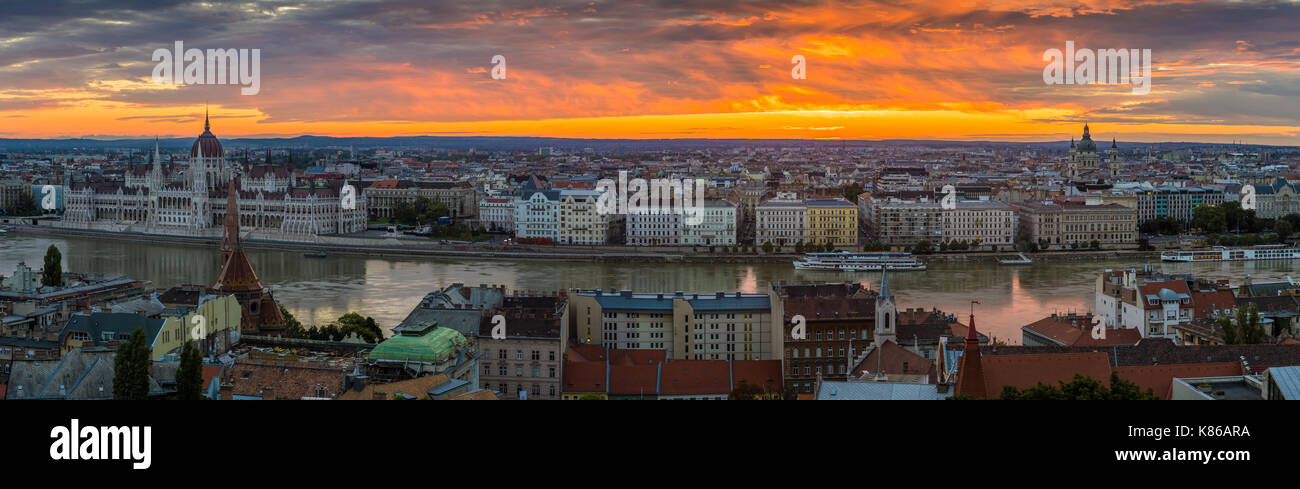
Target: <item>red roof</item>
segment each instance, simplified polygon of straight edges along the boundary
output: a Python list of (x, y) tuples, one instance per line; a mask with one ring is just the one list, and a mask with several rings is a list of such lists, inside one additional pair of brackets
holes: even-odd
[(1021, 328), (1058, 342), (1063, 346), (1092, 346), (1133, 345), (1142, 339), (1139, 329), (1123, 328), (1119, 329), (1107, 328), (1103, 339), (1093, 339), (1091, 332), (1093, 325), (1092, 315), (1077, 316), (1073, 315), (1063, 316), (1052, 315)]
[(659, 367), (657, 363), (652, 365), (614, 365), (610, 367), (610, 384), (608, 394), (613, 395), (645, 395), (654, 396), (658, 394), (658, 387)]
[(762, 388), (764, 392), (781, 392), (783, 384), (783, 373), (781, 360), (738, 360), (732, 362), (733, 389), (742, 382)]
[(661, 392), (664, 395), (729, 395), (732, 390), (731, 385), (731, 373), (727, 360), (674, 360), (664, 365)]
[[(1149, 295), (1159, 296), (1160, 289), (1168, 289), (1176, 293), (1187, 294), (1190, 298), (1190, 292), (1185, 281), (1179, 280), (1169, 280), (1167, 281), (1150, 282), (1139, 285), (1140, 293), (1139, 300), (1141, 300), (1145, 309), (1159, 309), (1163, 306), (1158, 302), (1153, 305), (1145, 297)], [(1190, 307), (1190, 303), (1186, 306)]]
[(1216, 310), (1222, 312), (1236, 307), (1236, 299), (1230, 291), (1215, 291), (1211, 292), (1191, 292), (1194, 308), (1194, 318), (1212, 318)]
[(605, 363), (603, 362), (569, 361), (564, 364), (563, 387), (563, 392), (607, 392)]
[(929, 383), (937, 383), (937, 371), (935, 365), (925, 358), (889, 340), (877, 348), (873, 348), (863, 361), (853, 368), (853, 377), (861, 377), (869, 371), (871, 375), (875, 375), (878, 368), (883, 371), (885, 375), (929, 375)]
[(1082, 353), (1033, 354), (1015, 355), (990, 355), (982, 356), (981, 360), (985, 384), (986, 397), (999, 397), (1005, 386), (1012, 386), (1022, 390), (1032, 388), (1041, 383), (1057, 387), (1059, 382), (1071, 382), (1077, 373), (1108, 384), (1111, 370), (1109, 363), (1109, 356), (1103, 352), (1087, 352)]
[(1176, 378), (1217, 377), (1242, 375), (1242, 368), (1239, 362), (1216, 362), (1210, 363), (1173, 364), (1134, 366), (1121, 366), (1114, 369), (1120, 378), (1133, 382), (1144, 392), (1150, 389), (1158, 396), (1165, 400), (1169, 400), (1171, 396), (1172, 380)]

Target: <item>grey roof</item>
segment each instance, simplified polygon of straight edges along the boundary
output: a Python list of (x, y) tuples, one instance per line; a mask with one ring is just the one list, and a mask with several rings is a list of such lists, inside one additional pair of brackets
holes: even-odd
[[(81, 349), (74, 349), (58, 361), (15, 360), (12, 365), (6, 399), (12, 400), (21, 399), (113, 399), (113, 353), (105, 351), (86, 352)], [(152, 376), (150, 382), (150, 394), (161, 393), (162, 389)]]
[(1286, 367), (1273, 367), (1268, 370), (1269, 374), (1273, 382), (1285, 398), (1289, 400), (1300, 400), (1300, 366), (1288, 366)]
[(815, 400), (938, 400), (948, 397), (947, 393), (939, 393), (936, 385), (930, 384), (897, 383), (887, 382), (842, 381), (824, 381), (820, 383)]
[(146, 340), (151, 344), (158, 334), (166, 320), (158, 318), (148, 318), (138, 314), (126, 313), (92, 313), (90, 314), (74, 314), (69, 320), (59, 335), (59, 342), (63, 343), (69, 332), (82, 331), (88, 333), (95, 344), (102, 346), (107, 344), (103, 334), (108, 333), (113, 335), (114, 339), (127, 339), (136, 328), (143, 328)]

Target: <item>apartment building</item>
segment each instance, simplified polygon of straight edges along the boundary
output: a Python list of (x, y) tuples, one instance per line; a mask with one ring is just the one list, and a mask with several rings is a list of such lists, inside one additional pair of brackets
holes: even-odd
[(1086, 202), (1068, 201), (1058, 202), (1048, 201), (1019, 203), (1014, 205), (1019, 214), (1019, 231), (1022, 237), (1036, 242), (1045, 249), (1060, 249), (1075, 246), (1086, 246), (1095, 240), (1104, 248), (1115, 248), (1135, 245), (1137, 238), (1138, 210), (1115, 203), (1102, 204), (1099, 198), (1089, 198)]
[(672, 359), (730, 360), (766, 360), (780, 358), (773, 345), (773, 334), (780, 334), (780, 326), (775, 326), (768, 294), (723, 293), (708, 294), (664, 293), (635, 293), (629, 290), (607, 291), (597, 290), (575, 290), (569, 293), (571, 337), (575, 342), (624, 349), (664, 349)]
[(889, 200), (873, 204), (873, 213), (872, 231), (879, 241), (892, 247), (910, 247), (925, 239), (936, 244), (943, 239), (943, 218), (944, 212), (938, 202)]
[(626, 216), (626, 244), (645, 246), (672, 246), (682, 244), (682, 215), (677, 213), (631, 213)]
[(942, 225), (942, 241), (964, 241), (971, 244), (973, 249), (990, 249), (997, 247), (1004, 249), (1014, 245), (1017, 227), (1015, 210), (1009, 205), (1002, 202), (986, 200), (975, 200), (971, 201), (957, 201), (954, 209), (943, 210)]
[(1146, 182), (1139, 184), (1118, 184), (1116, 188), (1135, 197), (1137, 212), (1137, 223), (1141, 223), (1162, 218), (1171, 218), (1186, 222), (1191, 222), (1195, 208), (1201, 205), (1219, 205), (1225, 201), (1224, 188), (1216, 186), (1201, 186), (1179, 187), (1167, 185), (1154, 185)]
[[(782, 319), (780, 352), (782, 356), (785, 389), (797, 392), (811, 392), (818, 380), (847, 380), (855, 358), (871, 345), (872, 332), (876, 319), (877, 294), (858, 283), (829, 283), (771, 284), (770, 293)], [(792, 332), (794, 316), (804, 318), (804, 337), (793, 339)]]
[(797, 194), (781, 192), (774, 198), (757, 205), (755, 209), (756, 245), (761, 245), (769, 242), (776, 246), (790, 246), (807, 239), (807, 207), (803, 200), (797, 198)]
[(525, 185), (514, 198), (515, 234), (517, 238), (539, 239), (561, 244), (594, 245), (610, 244), (622, 238), (624, 218), (621, 214), (609, 214), (598, 212), (599, 191), (584, 189), (543, 190), (531, 185)]
[(485, 229), (492, 232), (503, 232), (512, 233), (515, 228), (515, 216), (514, 199), (510, 197), (498, 196), (486, 196), (479, 202), (479, 216), (480, 222)]
[(1143, 338), (1169, 338), (1179, 343), (1179, 331), (1199, 319), (1215, 320), (1219, 317), (1231, 315), (1237, 306), (1237, 302), (1226, 282), (1213, 282), (1196, 279), (1189, 275), (1167, 275), (1131, 270), (1107, 270), (1099, 275), (1095, 291), (1096, 314), (1104, 319), (1107, 328), (1126, 328), (1137, 329)]
[(476, 190), (467, 185), (454, 182), (417, 182), (401, 180), (386, 180), (377, 182), (363, 190), (367, 201), (367, 209), (371, 218), (391, 218), (394, 210), (399, 203), (410, 203), (421, 197), (446, 204), (451, 217), (455, 219), (477, 217), (479, 200)]
[(858, 235), (858, 208), (844, 198), (816, 198), (806, 200), (808, 229), (808, 238), (805, 242), (816, 243), (825, 243), (829, 242), (837, 246), (856, 246)]
[[(500, 306), (482, 316), (478, 337), (481, 355), (479, 383), (481, 388), (495, 391), (500, 399), (511, 400), (560, 399), (564, 347), (565, 327), (568, 323), (568, 297), (562, 293), (542, 294), (515, 293), (504, 298)], [(493, 329), (498, 325), (492, 321), (499, 314), (504, 320), (504, 338), (493, 338)]]
[(714, 245), (725, 246), (737, 244), (737, 205), (725, 200), (706, 200), (702, 211), (694, 211), (702, 213), (702, 221), (696, 224), (690, 223), (692, 209), (687, 209), (685, 214), (681, 220), (680, 239), (682, 245), (695, 246), (710, 246)]

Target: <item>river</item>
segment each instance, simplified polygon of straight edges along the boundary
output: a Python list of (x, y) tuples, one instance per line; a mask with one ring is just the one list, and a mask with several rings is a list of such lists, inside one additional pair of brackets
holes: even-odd
[[(771, 282), (856, 280), (875, 289), (881, 274), (794, 270), (791, 264), (607, 263), (425, 257), (405, 258), (334, 254), (324, 258), (307, 258), (298, 252), (252, 249), (247, 253), (262, 281), (304, 325), (325, 324), (350, 311), (373, 317), (386, 330), (396, 325), (430, 291), (452, 283), (505, 285), (509, 290), (544, 291), (573, 288), (629, 289), (641, 292), (667, 291), (704, 292), (726, 291), (765, 292)], [(964, 322), (972, 300), (980, 301), (975, 310), (979, 330), (1012, 344), (1020, 344), (1020, 327), (1054, 312), (1087, 311), (1093, 308), (1096, 274), (1107, 268), (1143, 267), (1144, 260), (1097, 260), (1041, 261), (1032, 265), (1001, 265), (994, 262), (931, 262), (926, 272), (892, 272), (889, 279), (900, 308), (936, 308), (958, 314)], [(219, 254), (215, 245), (192, 245), (11, 233), (0, 235), (0, 274), (10, 275), (19, 261), (40, 269), (46, 249), (53, 243), (63, 252), (63, 270), (111, 277), (122, 276), (152, 281), (159, 290), (182, 284), (212, 285), (219, 271)], [(1188, 273), (1240, 283), (1247, 274), (1260, 281), (1300, 274), (1300, 262), (1171, 264), (1151, 261), (1152, 268), (1172, 273)]]

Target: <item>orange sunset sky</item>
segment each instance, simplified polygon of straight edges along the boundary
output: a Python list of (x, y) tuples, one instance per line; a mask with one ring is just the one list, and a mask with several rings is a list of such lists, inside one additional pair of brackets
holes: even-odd
[[(0, 138), (135, 137), (190, 137), (200, 132), (205, 105), (211, 110), (213, 130), (219, 137), (320, 135), (341, 136), (473, 135), (602, 138), (909, 138), (1036, 141), (1067, 139), (1087, 120), (1099, 139), (1300, 144), (1300, 1), (1033, 1), (700, 1), (458, 2), (403, 1), (93, 2), (52, 1), (7, 3), (0, 19)], [(151, 53), (180, 39), (189, 48), (260, 48), (261, 93), (241, 96), (238, 85), (173, 85), (153, 83)], [(1151, 49), (1154, 72), (1151, 93), (1136, 95), (1129, 86), (1045, 85), (1043, 53), (1073, 40), (1078, 48)], [(507, 79), (493, 80), (491, 57), (506, 56)], [(807, 79), (791, 79), (793, 55), (805, 56)]]

